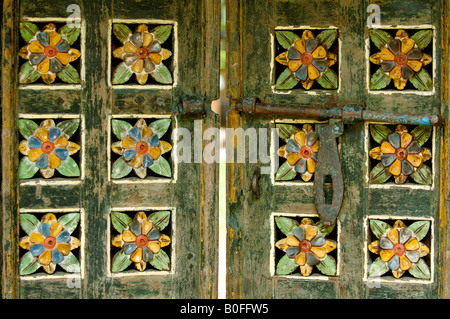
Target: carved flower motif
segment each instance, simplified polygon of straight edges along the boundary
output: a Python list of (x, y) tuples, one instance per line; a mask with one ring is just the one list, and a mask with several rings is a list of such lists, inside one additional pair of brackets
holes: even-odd
[[(76, 224), (79, 220), (72, 217), (79, 214), (65, 215), (71, 217), (63, 223), (56, 219), (55, 215), (49, 213), (42, 217), (42, 220), (30, 231), (29, 236), (23, 237), (20, 241), (20, 247), (30, 251), (31, 255), (35, 258), (37, 262), (47, 273), (51, 274), (55, 271), (56, 265), (62, 263), (71, 252), (73, 250), (80, 246), (80, 241), (76, 238), (70, 235), (72, 230), (70, 231), (63, 225)], [(69, 272), (68, 263), (67, 261), (63, 267)], [(36, 267), (32, 263), (30, 268)], [(76, 265), (78, 265), (78, 261), (76, 261)], [(72, 271), (75, 267), (71, 267)], [(27, 261), (27, 258), (22, 259)]]
[(280, 240), (275, 244), (277, 248), (285, 252), (287, 257), (294, 260), (296, 265), (300, 266), (300, 270), (303, 276), (308, 276), (312, 273), (313, 267), (321, 263), (326, 258), (332, 258), (327, 256), (327, 254), (336, 248), (336, 242), (329, 239), (325, 239), (324, 235), (320, 232), (311, 219), (307, 218), (303, 218), (300, 224), (292, 229), (292, 233), (285, 238)]
[[(113, 84), (121, 84), (128, 80), (131, 75), (135, 73), (138, 83), (142, 85), (146, 83), (149, 75), (158, 82), (166, 84), (172, 83), (172, 79), (169, 71), (161, 62), (167, 59), (173, 54), (169, 50), (162, 48), (161, 43), (165, 41), (166, 35), (162, 34), (156, 29), (149, 33), (147, 25), (142, 24), (137, 27), (135, 33), (131, 33), (127, 26), (121, 24), (117, 24), (113, 26), (115, 34), (123, 40), (123, 45), (113, 52), (113, 56), (123, 60), (123, 63), (118, 66), (113, 77)], [(162, 26), (169, 30), (165, 31), (168, 36), (167, 31), (170, 34), (171, 26)]]
[(278, 151), (278, 155), (287, 159), (287, 163), (298, 173), (300, 173), (302, 179), (306, 182), (312, 178), (314, 172), (317, 159), (317, 154), (320, 142), (319, 142), (317, 133), (315, 132), (310, 124), (304, 124), (302, 129), (292, 134), (288, 140), (286, 145), (282, 146)]
[(170, 237), (164, 234), (161, 234), (157, 226), (154, 225), (144, 212), (139, 212), (123, 231), (112, 240), (112, 245), (121, 249), (129, 260), (135, 263), (136, 268), (140, 271), (144, 271), (148, 262), (152, 262), (156, 254), (159, 254), (161, 248), (167, 246), (171, 243)]
[[(39, 127), (32, 120), (19, 120), (21, 133), (28, 139), (22, 141), (19, 146), (19, 150), (25, 157), (21, 161), (19, 168), (19, 178), (29, 178), (38, 170), (44, 178), (50, 178), (54, 175), (55, 169), (62, 174), (66, 176), (79, 176), (79, 169), (77, 163), (69, 156), (78, 152), (81, 147), (77, 144), (68, 140), (78, 127), (79, 121), (78, 119), (63, 121), (56, 126), (54, 120), (43, 120)], [(31, 176), (25, 176), (30, 173), (31, 172)]]
[[(170, 124), (170, 119), (166, 119), (153, 122), (151, 127), (148, 127), (144, 119), (139, 119), (133, 128), (126, 122), (118, 120), (112, 120), (115, 124), (113, 128), (122, 125), (126, 132), (121, 140), (112, 144), (112, 150), (122, 158), (130, 168), (141, 178), (147, 177), (147, 168), (154, 169), (163, 163), (165, 170), (170, 170), (167, 161), (160, 156), (171, 150), (172, 146), (167, 142), (160, 140), (158, 133), (162, 136), (165, 132)], [(161, 131), (161, 126), (158, 126), (158, 123), (163, 123), (166, 127)], [(113, 177), (117, 177), (113, 171)], [(113, 166), (117, 167), (118, 163)]]
[[(21, 48), (19, 52), (20, 57), (29, 60), (29, 64), (34, 68), (30, 70), (23, 68), (20, 75), (20, 83), (29, 83), (34, 82), (40, 75), (46, 84), (52, 84), (55, 80), (57, 75), (65, 69), (64, 76), (59, 77), (64, 81), (70, 83), (79, 83), (79, 77), (78, 72), (68, 64), (78, 59), (81, 54), (79, 50), (70, 47), (70, 44), (74, 42), (78, 36), (79, 32), (72, 32), (68, 35), (67, 26), (59, 32), (56, 31), (56, 26), (52, 23), (45, 26), (41, 33), (34, 24), (27, 23), (27, 28), (21, 23), (21, 33), (25, 34), (23, 29), (32, 30), (35, 32), (29, 40), (27, 45)], [(37, 76), (32, 73), (37, 71)], [(31, 36), (30, 33), (26, 39)]]
[[(431, 157), (431, 150), (425, 147), (421, 147), (427, 134), (432, 132), (429, 127), (419, 127), (410, 133), (404, 125), (397, 125), (395, 132), (388, 134), (386, 138), (382, 140), (381, 145), (370, 150), (369, 155), (373, 158), (381, 161), (381, 163), (386, 169), (384, 173), (387, 174), (393, 175), (397, 184), (402, 184), (406, 182), (407, 178), (418, 170), (423, 166), (423, 162), (429, 160)], [(421, 169), (425, 172), (424, 173), (429, 171), (425, 169)], [(420, 141), (415, 137), (415, 135), (419, 137)], [(416, 174), (411, 177), (415, 178)], [(420, 182), (420, 178), (416, 180)], [(386, 129), (388, 127), (382, 126)]]
[(390, 269), (395, 278), (400, 278), (405, 272), (409, 270), (412, 276), (420, 278), (429, 277), (430, 272), (428, 267), (421, 258), (429, 254), (430, 251), (428, 247), (420, 241), (426, 234), (429, 228), (429, 222), (417, 222), (408, 227), (400, 220), (396, 221), (392, 228), (384, 222), (371, 220), (371, 229), (377, 228), (382, 230), (377, 232), (379, 240), (372, 242), (368, 247), (371, 252), (381, 256), (369, 267), (369, 274), (377, 271), (380, 276), (380, 271), (384, 273)]

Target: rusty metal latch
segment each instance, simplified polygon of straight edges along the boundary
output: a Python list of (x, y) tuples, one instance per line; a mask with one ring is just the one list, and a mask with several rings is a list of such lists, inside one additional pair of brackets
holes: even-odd
[(179, 104), (180, 110), (176, 114), (191, 115), (204, 114), (206, 111), (206, 104), (204, 98), (194, 97), (191, 97), (187, 98), (182, 98), (181, 101), (180, 106)]

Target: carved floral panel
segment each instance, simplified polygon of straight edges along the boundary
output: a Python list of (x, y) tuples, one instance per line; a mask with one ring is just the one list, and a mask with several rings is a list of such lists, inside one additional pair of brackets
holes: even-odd
[(368, 273), (369, 277), (379, 277), (384, 275), (390, 271), (395, 278), (410, 276), (416, 278), (430, 280), (431, 274), (429, 265), (430, 261), (429, 257), (430, 251), (430, 237), (429, 230), (431, 225), (430, 221), (408, 221), (408, 227), (403, 221), (398, 220), (391, 226), (391, 221), (388, 223), (384, 221), (374, 219), (370, 221), (370, 227), (372, 234), (370, 243), (367, 247), (371, 254), (371, 260), (374, 259), (369, 266)]
[(430, 74), (433, 74), (431, 61), (433, 55), (432, 48), (433, 30), (390, 30), (372, 29), (369, 31), (371, 44), (370, 47), (370, 60), (371, 64), (370, 71), (370, 90), (392, 89), (399, 90), (409, 89), (423, 91), (429, 91), (433, 90), (433, 80)]
[(301, 88), (305, 90), (316, 89), (338, 89), (338, 84), (337, 65), (338, 41), (336, 41), (338, 34), (338, 29), (320, 30), (286, 31), (275, 31), (276, 41), (276, 69), (275, 67), (276, 78), (275, 89), (286, 90), (297, 88)]
[(116, 234), (114, 235), (112, 242), (113, 252), (117, 251), (113, 257), (111, 269), (113, 273), (121, 272), (129, 268), (133, 263), (136, 270), (143, 271), (149, 267), (154, 269), (167, 271), (171, 269), (170, 250), (171, 238), (166, 233), (170, 234), (171, 224), (171, 211), (159, 211), (150, 213), (140, 212), (135, 214), (133, 220), (128, 213), (116, 212), (111, 213), (111, 221)]

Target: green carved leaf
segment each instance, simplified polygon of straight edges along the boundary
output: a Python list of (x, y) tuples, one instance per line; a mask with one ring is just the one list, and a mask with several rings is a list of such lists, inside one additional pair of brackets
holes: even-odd
[(426, 48), (428, 46), (432, 39), (433, 35), (433, 30), (422, 30), (417, 32), (411, 37), (411, 38), (417, 45), (420, 50), (422, 50)]
[(74, 25), (65, 24), (61, 29), (60, 32), (62, 39), (64, 39), (71, 45), (77, 40), (81, 32), (81, 28), (77, 27)]
[(410, 225), (408, 228), (410, 230), (414, 233), (419, 241), (423, 239), (427, 234), (429, 230), (430, 226), (430, 221), (417, 221)]
[(416, 263), (413, 263), (410, 269), (409, 268), (409, 273), (414, 277), (416, 278), (429, 280), (431, 278), (431, 274), (430, 270), (428, 266), (422, 258)]
[(413, 84), (415, 88), (421, 91), (432, 91), (433, 89), (433, 81), (431, 77), (428, 72), (424, 69), (422, 68), (421, 70), (408, 80)]
[(80, 176), (80, 170), (78, 164), (69, 156), (64, 160), (62, 160), (60, 166), (55, 169), (61, 174), (68, 177), (76, 177)]
[(375, 236), (379, 239), (389, 231), (392, 227), (388, 224), (380, 220), (378, 220), (372, 219), (374, 220), (370, 220), (370, 228)]
[(389, 267), (388, 267), (387, 263), (382, 260), (381, 257), (379, 257), (370, 265), (368, 273), (369, 277), (379, 277), (389, 271)]
[(20, 214), (20, 225), (23, 230), (29, 235), (33, 232), (34, 229), (38, 226), (40, 222), (34, 215), (30, 214)]
[(410, 175), (413, 180), (418, 183), (420, 184), (427, 185), (431, 185), (433, 181), (432, 171), (431, 170), (426, 164), (422, 164), (415, 172)]
[(117, 138), (121, 140), (125, 137), (126, 137), (128, 132), (133, 126), (129, 123), (125, 121), (122, 120), (112, 119), (112, 129)]
[(369, 32), (370, 37), (372, 41), (379, 50), (382, 50), (385, 46), (388, 43), (393, 40), (392, 36), (388, 33), (382, 30), (378, 29), (371, 29)]
[(278, 181), (285, 181), (294, 179), (297, 174), (297, 173), (294, 168), (290, 166), (288, 162), (286, 161), (280, 166), (275, 176), (275, 180)]
[(129, 35), (133, 33), (132, 32), (129, 28), (129, 27), (123, 24), (113, 24), (113, 32), (117, 38), (118, 39), (123, 43), (128, 40)]
[(410, 132), (413, 137), (419, 142), (420, 146), (421, 146), (427, 142), (432, 133), (432, 126), (422, 125), (416, 127)]
[(112, 266), (112, 272), (116, 273), (124, 270), (131, 265), (132, 261), (129, 259), (129, 255), (126, 255), (124, 251), (122, 250), (121, 250), (113, 257)]
[(173, 26), (171, 25), (163, 25), (155, 28), (151, 31), (156, 39), (162, 44), (163, 43), (168, 39), (171, 33)]
[(35, 132), (39, 127), (33, 120), (25, 119), (20, 119), (19, 122), (19, 131), (23, 137), (27, 139), (28, 140)]
[(165, 119), (162, 119), (154, 121), (147, 126), (153, 131), (151, 132), (156, 133), (159, 138), (163, 138), (161, 137), (167, 132), (169, 128), (171, 123), (171, 119), (169, 118)]
[(80, 119), (73, 119), (69, 120), (64, 120), (57, 124), (57, 126), (61, 131), (62, 134), (66, 135), (67, 138), (70, 138), (77, 130), (80, 124)]
[(120, 233), (128, 227), (128, 226), (132, 221), (132, 219), (126, 214), (118, 212), (112, 212), (111, 215), (111, 220), (114, 228)]
[(285, 49), (289, 49), (293, 43), (294, 43), (301, 38), (296, 34), (290, 31), (276, 31), (275, 34), (279, 44)]
[(318, 34), (316, 38), (316, 39), (320, 40), (320, 41), (325, 48), (326, 49), (328, 50), (333, 44), (336, 39), (338, 34), (338, 30), (336, 29), (328, 29), (330, 30), (325, 30)]
[(380, 184), (386, 182), (392, 175), (389, 171), (389, 165), (388, 167), (384, 167), (384, 165), (380, 162), (373, 168), (369, 175), (369, 183), (374, 184)]
[(164, 84), (172, 84), (173, 80), (170, 72), (168, 68), (162, 63), (158, 64), (155, 69), (152, 73), (149, 74), (153, 77), (153, 79), (159, 83)]
[(276, 267), (276, 275), (286, 275), (290, 274), (294, 271), (300, 266), (296, 264), (294, 259), (290, 259), (287, 255), (284, 255), (279, 261)]
[(287, 67), (280, 75), (277, 80), (275, 85), (275, 89), (277, 89), (286, 90), (291, 89), (297, 85), (300, 80), (295, 76), (295, 74), (290, 71)]
[(27, 62), (22, 65), (22, 66), (19, 73), (19, 83), (22, 84), (29, 84), (34, 82), (40, 78), (41, 74), (28, 62)]
[(71, 252), (70, 252), (68, 256), (65, 257), (63, 261), (58, 264), (59, 265), (67, 272), (72, 273), (80, 273), (81, 271), (80, 263), (79, 262), (76, 256)]
[(71, 234), (74, 232), (77, 227), (80, 219), (80, 214), (78, 213), (68, 213), (70, 214), (66, 214), (58, 219), (58, 221), (64, 228), (66, 230)]
[(114, 71), (113, 75), (112, 84), (122, 84), (128, 81), (133, 74), (132, 70), (126, 66), (124, 62), (123, 62), (118, 65)]
[(20, 161), (18, 170), (19, 172), (19, 179), (25, 179), (32, 178), (39, 169), (35, 164), (35, 162), (33, 162), (27, 157), (23, 157)]
[(323, 274), (329, 276), (336, 276), (337, 268), (335, 259), (331, 256), (327, 254), (320, 263), (316, 265), (317, 269)]
[(65, 66), (63, 70), (60, 71), (57, 75), (61, 80), (67, 83), (73, 84), (77, 84), (81, 82), (80, 77), (78, 71), (71, 65), (69, 64)]
[(171, 172), (171, 168), (170, 164), (164, 157), (160, 156), (149, 168), (154, 172), (162, 176), (169, 177), (169, 179), (172, 175)]
[(119, 157), (114, 163), (112, 169), (112, 178), (116, 179), (124, 177), (128, 175), (132, 170), (132, 166), (128, 165), (128, 164), (123, 157)]
[(20, 26), (19, 26), (21, 37), (28, 43), (34, 37), (37, 32), (39, 32), (39, 28), (33, 23), (29, 22), (20, 22)]
[(387, 126), (380, 124), (373, 124), (375, 125), (370, 125), (370, 132), (372, 137), (377, 143), (381, 144), (392, 132)]
[(156, 255), (155, 253), (153, 259), (148, 262), (155, 268), (159, 270), (169, 271), (170, 269), (170, 259), (166, 252), (162, 250), (160, 250)]
[(324, 88), (327, 89), (337, 89), (338, 85), (338, 79), (336, 74), (332, 69), (328, 68), (319, 76), (316, 81)]
[(276, 124), (276, 128), (279, 129), (278, 132), (280, 138), (286, 142), (290, 139), (291, 136), (299, 131), (300, 131), (300, 129), (293, 125), (287, 124)]
[(22, 275), (28, 275), (33, 273), (42, 266), (37, 262), (37, 258), (34, 257), (31, 253), (32, 252), (27, 252), (20, 260), (20, 264), (19, 268), (20, 270), (19, 274)]
[(153, 213), (148, 216), (148, 220), (150, 220), (153, 224), (154, 226), (158, 227), (161, 232), (165, 227), (167, 227), (170, 221), (170, 216), (171, 212), (169, 211), (159, 211)]
[(299, 223), (295, 220), (291, 218), (283, 217), (275, 217), (275, 221), (278, 228), (287, 236), (292, 235), (293, 229), (299, 225)]
[(336, 225), (336, 223), (333, 224), (329, 226), (324, 226), (322, 220), (321, 220), (315, 224), (315, 226), (321, 234), (325, 236), (331, 233), (335, 227)]
[(373, 90), (379, 90), (384, 88), (390, 84), (391, 80), (391, 78), (383, 72), (383, 71), (380, 67), (372, 76), (370, 82), (370, 89)]

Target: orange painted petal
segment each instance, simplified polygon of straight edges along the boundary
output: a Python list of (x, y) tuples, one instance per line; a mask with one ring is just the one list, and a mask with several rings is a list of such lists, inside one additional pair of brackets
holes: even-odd
[(42, 220), (43, 223), (54, 224), (52, 223), (57, 222), (57, 219), (55, 215), (51, 213), (49, 213), (45, 215)]
[(50, 68), (50, 60), (48, 58), (44, 58), (37, 66), (37, 70), (41, 73), (44, 74), (48, 72)]
[(401, 68), (400, 66), (396, 66), (390, 71), (389, 76), (393, 79), (400, 79), (402, 74), (401, 72)]
[(395, 244), (399, 243), (399, 234), (397, 229), (393, 228), (387, 232), (387, 236), (390, 241), (395, 245)]
[(389, 171), (392, 175), (396, 176), (400, 175), (401, 171), (401, 160), (400, 162), (397, 158), (392, 165), (389, 167)]
[(311, 275), (313, 268), (313, 266), (311, 266), (308, 264), (306, 262), (304, 266), (300, 266), (300, 271), (302, 275), (306, 277), (310, 275)]
[(380, 149), (383, 154), (394, 154), (396, 150), (389, 142), (386, 141), (381, 144), (381, 149)]
[(308, 77), (310, 80), (314, 80), (318, 78), (320, 75), (320, 73), (318, 69), (312, 64), (311, 64), (309, 65), (308, 66), (308, 70), (307, 68), (308, 73)]
[(170, 237), (164, 234), (161, 234), (159, 240), (161, 244), (161, 248), (162, 247), (168, 246), (171, 242), (171, 241)]
[(327, 56), (327, 52), (323, 46), (321, 45), (314, 50), (312, 54), (313, 58), (318, 59), (322, 59), (326, 57)]
[(149, 241), (147, 245), (151, 252), (155, 254), (159, 252), (161, 247), (161, 243), (158, 239), (157, 241)]
[(407, 250), (418, 250), (420, 247), (419, 240), (418, 242), (417, 238), (411, 237), (405, 244), (406, 251)]
[(35, 136), (42, 142), (44, 142), (48, 141), (49, 136), (48, 131), (46, 128), (38, 128), (40, 129), (36, 130)]
[[(288, 61), (287, 56), (288, 51), (284, 51), (275, 58), (275, 60), (279, 63), (283, 65), (288, 65)], [(25, 52), (25, 56), (29, 55), (27, 54), (29, 53)]]
[(48, 155), (48, 159), (49, 167), (50, 169), (54, 169), (58, 168), (61, 164), (61, 162), (60, 158), (53, 153), (51, 153)]
[(403, 221), (399, 220), (398, 220), (394, 223), (393, 228), (406, 228), (406, 226)]
[(301, 157), (299, 153), (288, 153), (286, 156), (287, 161), (289, 164), (289, 165), (293, 166), (299, 161)]
[(407, 81), (407, 79), (399, 78), (401, 79), (393, 79), (395, 87), (400, 90), (403, 90), (405, 88)]
[(122, 140), (122, 147), (125, 149), (135, 148), (137, 143), (131, 138), (129, 137), (124, 137)]
[(278, 156), (281, 157), (285, 157), (286, 153), (285, 149), (285, 145), (283, 146), (281, 146), (278, 151)]
[(19, 145), (19, 150), (21, 154), (26, 155), (27, 155), (29, 150), (28, 145), (28, 144), (27, 140), (23, 140)]
[(144, 221), (143, 219), (141, 226), (142, 234), (147, 235), (149, 232), (153, 227), (153, 226), (152, 222), (147, 219), (145, 219)]
[(410, 269), (412, 264), (411, 263), (408, 258), (404, 255), (402, 256), (400, 256), (400, 268), (404, 271), (406, 271)]
[(402, 30), (398, 30), (395, 37), (398, 38), (402, 39), (403, 38), (409, 38), (409, 36), (407, 32), (407, 31), (400, 29)]
[(29, 238), (30, 243), (35, 244), (42, 244), (44, 242), (45, 238), (38, 232), (35, 232), (31, 234)]
[(385, 61), (393, 61), (395, 57), (393, 53), (387, 48), (384, 48), (380, 53), (380, 59), (384, 60)]
[(152, 158), (154, 160), (158, 159), (160, 157), (161, 153), (161, 149), (158, 147), (150, 147), (149, 150), (149, 154)]
[(370, 61), (373, 63), (378, 65), (381, 64), (381, 59), (380, 61), (381, 53), (382, 52), (377, 52), (379, 53), (376, 53), (371, 56), (370, 57)]
[(302, 34), (302, 39), (305, 41), (309, 39), (310, 38), (314, 38), (314, 33), (313, 35), (312, 31), (309, 30), (305, 30)]
[(302, 130), (306, 133), (314, 132), (314, 130), (312, 126), (313, 125), (308, 124), (304, 124), (302, 127)]
[(28, 59), (28, 53), (29, 55), (28, 46), (26, 46), (22, 47), (19, 51), (19, 56), (24, 59)]
[(139, 84), (143, 85), (147, 82), (148, 78), (148, 74), (146, 73), (139, 73), (141, 74), (136, 74), (136, 78)]
[(136, 53), (138, 49), (129, 41), (125, 42), (125, 43), (123, 47), (123, 51), (127, 53)]
[(401, 147), (406, 148), (407, 148), (413, 139), (412, 135), (408, 133), (405, 133), (401, 134)]
[(289, 246), (298, 246), (300, 243), (298, 239), (294, 236), (292, 235), (288, 235), (290, 236), (287, 236), (286, 240), (286, 244)]
[(63, 230), (63, 226), (58, 222), (53, 222), (51, 225), (50, 232), (50, 236), (54, 237), (58, 236), (61, 231)]
[(62, 255), (66, 256), (70, 253), (71, 249), (71, 245), (68, 243), (57, 243), (55, 247)]
[(27, 154), (29, 159), (33, 162), (37, 161), (43, 153), (41, 149), (30, 149)]
[(146, 221), (147, 219), (147, 214), (146, 216), (145, 212), (139, 212), (135, 215), (134, 220), (140, 221), (138, 222), (143, 223), (145, 219)]
[(141, 24), (136, 28), (135, 32), (136, 30), (136, 33), (146, 33), (147, 35), (148, 31), (148, 26), (145, 24)]
[(302, 64), (300, 60), (289, 60), (288, 65), (287, 63), (289, 70), (292, 70), (290, 71), (295, 72), (299, 69)]
[(381, 147), (379, 146), (380, 147), (376, 147), (369, 151), (369, 156), (377, 160), (381, 160), (382, 153), (381, 152)]
[(71, 250), (73, 250), (81, 246), (81, 244), (79, 240), (75, 237), (71, 236), (70, 245), (71, 243)]
[(404, 38), (401, 44), (401, 51), (402, 53), (407, 54), (414, 46), (414, 41), (408, 38), (405, 39)]
[(54, 143), (56, 147), (62, 148), (67, 146), (70, 143), (65, 135), (60, 135), (55, 141)]
[(392, 273), (395, 278), (399, 278), (403, 275), (405, 271), (404, 271), (400, 268), (396, 270), (392, 270)]
[(369, 244), (368, 249), (373, 253), (378, 255), (380, 252), (380, 245), (378, 240), (376, 241), (375, 241)]
[(145, 125), (146, 126), (142, 128), (142, 139), (144, 140), (148, 140), (153, 134), (152, 130), (148, 127)]
[(41, 124), (40, 126), (45, 128), (48, 129), (52, 127), (55, 127), (55, 123), (54, 121), (50, 119), (51, 120), (44, 120)]
[(71, 142), (69, 141), (67, 146), (68, 152), (69, 150), (69, 155), (73, 155), (74, 154), (80, 150), (80, 146), (77, 144), (73, 142)]
[(315, 172), (316, 161), (312, 158), (311, 158), (307, 160), (307, 171), (312, 174)]
[(20, 247), (24, 249), (29, 250), (30, 246), (30, 240), (29, 236), (27, 236), (22, 238), (21, 237), (19, 244)]
[(138, 263), (142, 261), (142, 257), (143, 253), (142, 254), (142, 249), (143, 248), (139, 247), (131, 254), (130, 258), (133, 262)]
[(157, 64), (161, 63), (162, 59), (162, 57), (159, 53), (155, 53), (154, 52), (150, 53), (148, 57), (150, 58), (150, 60), (156, 64)]
[(422, 163), (423, 159), (421, 155), (415, 154), (417, 155), (407, 155), (407, 161), (413, 165), (415, 167), (419, 167)]
[(138, 168), (142, 166), (142, 155), (138, 154), (136, 155), (135, 155), (133, 159), (128, 163), (135, 168)]
[(325, 257), (326, 253), (326, 249), (323, 247), (311, 247), (310, 251), (314, 253), (314, 255), (316, 255), (319, 259), (320, 257), (320, 259)]
[(134, 242), (136, 240), (136, 236), (129, 230), (125, 230), (122, 234), (122, 239), (123, 241), (128, 243), (130, 242)]
[(126, 52), (124, 51), (124, 47), (119, 47), (119, 48), (113, 51), (113, 56), (117, 58), (123, 59), (123, 57)]
[(294, 48), (301, 53), (304, 53), (306, 51), (305, 46), (305, 41), (304, 39), (300, 39), (296, 41), (294, 45)]
[(413, 71), (418, 72), (421, 70), (423, 63), (421, 61), (413, 60), (409, 60), (407, 63), (407, 64)]
[(330, 67), (334, 65), (337, 61), (337, 55), (333, 53), (329, 52), (327, 54), (327, 66)]
[(123, 244), (122, 239), (122, 235), (120, 234), (116, 236), (115, 236), (112, 241), (112, 245), (115, 247), (121, 248)]
[(137, 73), (141, 73), (144, 67), (144, 60), (142, 59), (137, 59), (133, 64), (131, 68), (133, 72)]
[(143, 45), (144, 47), (148, 47), (153, 41), (153, 37), (151, 33), (146, 32), (144, 33), (143, 34)]
[(325, 243), (322, 247), (325, 249), (326, 253), (328, 253), (334, 250), (335, 248), (336, 250), (336, 242), (333, 240), (331, 240), (327, 239)]
[(286, 242), (286, 238), (282, 239), (276, 242), (275, 245), (277, 248), (283, 251), (285, 251), (288, 246)]
[(300, 266), (304, 266), (306, 263), (306, 253), (302, 252), (301, 252), (296, 256), (295, 257), (295, 263)]
[(301, 226), (309, 225), (313, 225), (315, 223), (309, 218), (303, 218), (300, 223)]
[(28, 46), (28, 50), (32, 53), (39, 54), (43, 54), (45, 50), (45, 48), (40, 42), (36, 41), (32, 41)]
[(380, 250), (380, 256), (382, 260), (386, 262), (390, 260), (394, 255), (394, 251), (392, 250)]
[(51, 250), (46, 250), (39, 256), (38, 261), (41, 265), (45, 265), (45, 266), (50, 264), (52, 259), (52, 255)]
[(81, 56), (81, 52), (78, 50), (73, 48), (69, 51), (70, 57), (70, 61), (72, 62), (76, 60)]
[(432, 57), (424, 53), (423, 54), (422, 58), (423, 66), (425, 66), (432, 62)]
[(163, 60), (165, 60), (169, 58), (172, 54), (172, 52), (168, 50), (163, 48), (160, 53), (162, 61)]
[(294, 139), (299, 146), (301, 147), (306, 145), (306, 133), (304, 131), (300, 131), (296, 133), (295, 132)]
[(172, 148), (171, 144), (167, 142), (163, 141), (160, 141), (160, 145), (161, 153), (162, 154), (169, 152)]
[(419, 247), (420, 246), (418, 250), (421, 258), (422, 257), (423, 257), (429, 254), (430, 250), (425, 244), (421, 243), (419, 243)]
[(55, 31), (51, 32), (49, 34), (50, 41), (49, 42), (51, 46), (56, 46), (60, 41), (62, 37), (61, 38), (61, 34)]
[(307, 227), (306, 228), (305, 235), (305, 239), (309, 241), (316, 237), (317, 233), (318, 233), (316, 228), (311, 226)]
[(312, 152), (317, 153), (319, 149), (320, 143), (320, 141), (316, 141), (311, 147)]
[(47, 84), (51, 84), (55, 81), (56, 77), (56, 74), (51, 74), (47, 73), (49, 74), (42, 74), (42, 80), (45, 81), (43, 82)]

